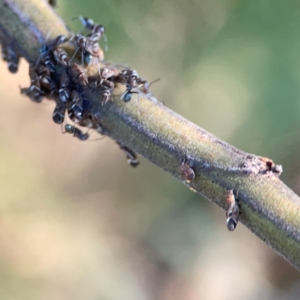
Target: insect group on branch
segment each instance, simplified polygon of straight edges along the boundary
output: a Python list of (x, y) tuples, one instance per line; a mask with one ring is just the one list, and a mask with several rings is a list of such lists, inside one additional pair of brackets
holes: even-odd
[[(107, 46), (107, 40), (104, 26), (96, 23), (91, 19), (80, 16), (78, 17), (84, 27), (82, 31), (76, 34), (72, 33), (68, 37), (60, 35), (42, 45), (36, 62), (29, 67), (30, 86), (26, 88), (20, 87), (21, 93), (28, 96), (33, 102), (39, 103), (45, 98), (55, 100), (55, 106), (52, 116), (53, 121), (57, 124), (61, 125), (63, 133), (68, 133), (82, 141), (90, 140), (89, 130), (94, 130), (105, 136), (105, 130), (101, 124), (101, 120), (88, 109), (88, 101), (84, 97), (86, 90), (96, 90), (102, 105), (106, 105), (108, 102), (122, 100), (125, 104), (131, 101), (133, 94), (142, 95), (155, 100), (150, 91), (151, 83), (140, 77), (135, 70), (112, 64), (104, 61), (104, 53), (99, 44), (102, 38)], [(225, 200), (227, 207), (226, 213), (227, 227), (232, 232), (237, 226), (239, 215), (239, 208), (232, 190), (227, 192)], [(7, 62), (9, 71), (13, 73), (17, 72), (20, 57), (11, 46), (1, 42), (2, 54), (2, 59)], [(188, 185), (196, 178), (195, 171), (188, 159), (180, 162), (178, 166), (182, 177)], [(136, 153), (126, 146), (117, 142), (121, 149), (125, 152), (128, 163), (133, 167), (137, 167), (139, 163)], [(117, 85), (125, 86), (124, 92), (116, 97), (114, 91)], [(88, 131), (84, 132), (79, 127), (87, 127)], [(73, 50), (71, 54), (67, 51), (70, 47)], [(89, 73), (90, 67), (95, 72)], [(67, 119), (73, 124), (68, 123)]]
[[(70, 133), (75, 137), (82, 141), (88, 140), (90, 135), (89, 131), (94, 129), (101, 134), (105, 133), (100, 121), (87, 108), (88, 102), (84, 97), (85, 90), (95, 90), (99, 96), (100, 102), (104, 105), (111, 101), (120, 100), (126, 103), (132, 100), (132, 94), (142, 95), (153, 99), (150, 89), (150, 85), (145, 79), (141, 78), (135, 70), (109, 63), (104, 60), (104, 53), (99, 44), (102, 38), (107, 46), (107, 40), (104, 26), (96, 23), (91, 19), (80, 16), (78, 18), (81, 22), (83, 26), (83, 30), (78, 33), (71, 33), (69, 37), (60, 35), (48, 41), (40, 48), (37, 60), (34, 64), (30, 64), (29, 68), (30, 86), (25, 88), (20, 86), (21, 93), (29, 97), (33, 102), (40, 103), (45, 97), (55, 101), (55, 107), (52, 116), (53, 121), (57, 124), (61, 125), (63, 129), (63, 133)], [(17, 73), (20, 56), (11, 46), (1, 42), (2, 54), (2, 59), (7, 62), (9, 71), (13, 73)], [(130, 165), (135, 167), (139, 164), (136, 154), (126, 146), (118, 144), (125, 153)], [(118, 96), (114, 95), (114, 90), (118, 84), (125, 87), (124, 92)], [(87, 127), (88, 131), (84, 133), (79, 127)], [(68, 124), (67, 119), (74, 124)], [(67, 51), (71, 49), (74, 51)]]

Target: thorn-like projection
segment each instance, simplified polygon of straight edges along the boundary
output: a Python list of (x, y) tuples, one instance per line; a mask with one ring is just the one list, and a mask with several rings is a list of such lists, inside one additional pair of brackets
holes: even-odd
[(258, 157), (250, 154), (248, 155), (247, 156), (247, 161), (246, 161), (241, 165), (242, 169), (247, 170), (253, 173), (257, 174), (270, 175), (274, 175), (278, 177), (280, 176), (283, 170), (281, 165), (276, 165), (271, 159), (264, 157)]
[(226, 205), (227, 203), (226, 217), (227, 227), (229, 231), (234, 231), (237, 225), (239, 217), (239, 209), (233, 190), (228, 190), (226, 196)]

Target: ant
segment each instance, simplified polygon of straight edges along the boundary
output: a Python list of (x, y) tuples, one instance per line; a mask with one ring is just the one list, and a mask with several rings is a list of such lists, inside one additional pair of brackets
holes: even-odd
[(66, 132), (72, 134), (73, 134), (73, 136), (78, 138), (79, 140), (84, 141), (88, 139), (89, 137), (88, 131), (87, 133), (84, 133), (78, 128), (73, 125), (69, 124), (65, 124), (64, 129), (65, 127), (65, 131), (64, 134)]
[(135, 70), (130, 69), (126, 69), (122, 71), (118, 79), (117, 77), (118, 82), (119, 81), (124, 81), (121, 83), (126, 84), (126, 88), (125, 92), (121, 95), (120, 100), (123, 100), (124, 102), (128, 102), (131, 100), (133, 92), (138, 94), (138, 92), (136, 91), (132, 91), (133, 88), (137, 86), (138, 74)]
[(75, 118), (77, 121), (81, 121), (83, 116), (83, 100), (79, 93), (75, 90), (73, 90), (71, 94), (71, 106), (69, 110), (68, 111), (70, 119), (74, 120)]
[(40, 79), (38, 75), (31, 65), (30, 65), (29, 69), (29, 73), (31, 81), (31, 84), (29, 88), (22, 88), (20, 87), (21, 94), (25, 94), (33, 101), (37, 103), (40, 103), (43, 99), (44, 93), (41, 89)]
[(70, 96), (70, 91), (68, 87), (70, 82), (70, 79), (67, 73), (66, 72), (62, 74), (60, 78), (59, 98), (62, 102), (67, 102)]
[(69, 40), (74, 43), (77, 48), (72, 57), (71, 60), (74, 58), (78, 51), (79, 50), (81, 54), (82, 61), (82, 65), (86, 64), (85, 63), (85, 54), (87, 47), (88, 43), (86, 37), (85, 37), (79, 33), (75, 35)]
[(39, 65), (36, 71), (37, 74), (39, 78), (41, 85), (52, 92), (54, 92), (56, 86), (55, 82), (51, 79), (50, 72), (50, 71), (47, 67), (43, 65)]
[(111, 98), (112, 92), (115, 86), (114, 82), (113, 82), (109, 80), (108, 79), (114, 76), (114, 72), (111, 70), (107, 68), (101, 68), (100, 71), (100, 79), (99, 83), (97, 80), (95, 83), (97, 88), (101, 89), (100, 90), (102, 100), (102, 104), (106, 104)]
[(105, 45), (105, 49), (107, 52), (107, 38), (105, 34), (105, 29), (103, 25), (99, 24), (95, 24), (93, 20), (92, 19), (80, 16), (79, 17), (79, 18), (84, 27), (88, 30), (93, 31), (89, 34), (88, 35), (88, 39), (93, 43), (98, 43), (102, 36), (104, 37)]
[(52, 117), (53, 121), (58, 124), (63, 124), (65, 115), (66, 107), (65, 103), (60, 101), (56, 104)]
[(69, 61), (68, 56), (65, 50), (59, 47), (55, 47), (53, 50), (53, 56), (57, 63), (58, 63), (64, 66), (69, 66)]
[(144, 79), (140, 78), (138, 83), (139, 84), (138, 87), (139, 92), (140, 92), (145, 95), (146, 95), (146, 97), (150, 98), (152, 95), (151, 91), (150, 93), (150, 88), (152, 84), (159, 81), (161, 79), (159, 78), (158, 78), (154, 80), (149, 83)]
[(34, 67), (35, 70), (38, 65), (42, 59), (43, 64), (51, 71), (54, 71), (54, 65), (52, 57), (52, 51), (54, 57), (56, 61), (64, 65), (68, 65), (69, 63), (67, 59), (67, 55), (63, 49), (59, 48), (58, 47), (58, 46), (67, 42), (68, 38), (62, 35), (58, 35), (54, 40), (49, 43), (42, 46), (39, 51), (40, 54)]
[[(120, 100), (124, 99), (122, 100), (125, 102), (129, 102), (132, 98), (132, 94), (134, 93), (140, 95), (140, 93), (144, 93), (147, 97), (152, 95), (151, 94), (149, 90), (151, 85), (161, 79), (158, 78), (150, 83), (149, 83), (144, 79), (140, 77), (136, 71), (131, 69), (126, 69), (121, 72), (121, 76), (117, 77), (117, 81), (122, 81), (123, 78), (123, 82), (120, 83), (126, 84), (126, 88), (125, 92), (121, 95)], [(134, 91), (133, 90), (133, 89), (138, 89)]]
[(105, 43), (105, 49), (107, 52), (107, 38), (105, 34), (105, 29), (103, 25), (99, 24), (95, 24), (93, 20), (85, 17), (79, 16), (79, 18), (81, 22), (86, 29), (92, 31), (87, 36), (88, 45), (88, 49), (92, 56), (96, 57), (98, 61), (98, 68), (99, 74), (100, 76), (99, 65), (99, 60), (100, 62), (104, 60), (104, 54), (102, 50), (99, 45), (99, 41), (103, 35)]
[(102, 35), (104, 35), (105, 29), (103, 25), (99, 24), (95, 24), (93, 20), (92, 19), (80, 16), (79, 17), (79, 18), (84, 27), (89, 30), (93, 32), (91, 33), (96, 33), (101, 36)]
[(9, 46), (2, 44), (2, 52), (1, 50), (2, 55), (2, 59), (8, 63), (8, 69), (11, 73), (15, 73), (18, 71), (19, 59), (20, 59), (16, 52)]
[(126, 103), (129, 102), (132, 98), (132, 94), (138, 94), (140, 93), (136, 91), (132, 91), (132, 88), (127, 88), (123, 94), (121, 95), (120, 100), (122, 100)]
[(77, 64), (73, 64), (71, 67), (72, 74), (75, 79), (76, 80), (77, 80), (83, 85), (87, 85), (88, 83), (88, 77), (85, 70), (80, 66)]
[[(84, 141), (88, 140), (90, 136), (88, 132), (84, 133), (78, 128), (73, 125), (69, 124), (65, 124), (64, 129), (65, 127), (65, 131), (62, 133), (66, 133), (73, 134), (73, 136), (78, 138), (79, 140)], [(100, 140), (104, 138), (104, 137), (101, 138), (93, 140), (92, 141)]]
[(227, 227), (230, 232), (231, 231), (235, 230), (236, 227), (239, 219), (239, 208), (237, 203), (236, 200), (237, 194), (235, 198), (235, 196), (233, 190), (228, 190), (230, 191), (227, 191), (226, 197), (227, 211), (226, 209)]
[(121, 147), (119, 148), (124, 151), (126, 155), (128, 163), (133, 167), (137, 167), (139, 165), (139, 161), (138, 161), (136, 153), (127, 147), (119, 143), (117, 144)]
[[(139, 77), (137, 79), (133, 79), (137, 81), (136, 82), (137, 86), (127, 85), (127, 88), (125, 92), (124, 96), (122, 94), (121, 99), (125, 102), (129, 102), (131, 100), (133, 92), (134, 93), (140, 95), (140, 93), (144, 94), (145, 95), (149, 98), (152, 94), (149, 89), (152, 84), (160, 80), (160, 78), (157, 79), (149, 83), (144, 79)], [(139, 91), (132, 91), (132, 88), (135, 88)], [(123, 96), (123, 99), (122, 97)]]
[[(106, 81), (104, 82), (103, 83), (101, 87), (102, 91), (101, 90), (101, 95), (102, 101), (101, 99), (102, 104), (106, 104), (111, 98), (113, 87), (114, 89), (114, 84), (112, 82)], [(107, 83), (109, 84), (106, 84)]]

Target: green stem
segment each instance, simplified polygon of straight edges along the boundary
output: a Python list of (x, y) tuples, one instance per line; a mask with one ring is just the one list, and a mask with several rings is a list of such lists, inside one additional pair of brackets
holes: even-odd
[[(104, 129), (105, 134), (139, 153), (180, 180), (193, 189), (223, 208), (226, 208), (225, 198), (227, 190), (232, 189), (238, 192), (238, 199), (241, 212), (241, 222), (297, 268), (300, 269), (300, 198), (277, 178), (281, 169), (268, 159), (245, 153), (218, 139), (209, 133), (175, 113), (160, 103), (144, 97), (140, 97), (139, 101), (132, 100), (128, 103), (118, 100), (121, 90), (115, 89), (116, 98), (107, 104), (102, 105), (101, 97), (95, 89), (84, 88), (82, 92), (88, 104), (87, 110)], [(60, 34), (65, 35), (69, 34), (64, 24), (45, 1), (37, 0), (0, 0), (0, 38), (9, 44), (31, 63), (35, 62), (38, 57), (39, 47), (44, 44), (50, 32), (52, 38)], [(185, 183), (180, 167), (182, 161), (187, 161), (192, 167), (196, 175), (195, 179), (189, 184)]]

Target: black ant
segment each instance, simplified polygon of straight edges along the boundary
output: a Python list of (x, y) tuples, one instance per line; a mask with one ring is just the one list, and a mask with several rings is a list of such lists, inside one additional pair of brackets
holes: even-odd
[(71, 59), (72, 61), (78, 51), (79, 50), (81, 54), (82, 61), (82, 65), (84, 65), (86, 63), (85, 58), (85, 54), (88, 44), (86, 37), (85, 37), (79, 33), (75, 35), (69, 40), (74, 43), (77, 48), (72, 57)]
[(62, 65), (67, 66), (69, 66), (69, 61), (68, 56), (65, 50), (59, 47), (55, 47), (53, 50), (53, 56), (56, 61), (57, 62)]
[(136, 71), (131, 69), (126, 69), (124, 70), (123, 70), (119, 76), (118, 75), (117, 81), (124, 81), (121, 83), (126, 84), (126, 88), (125, 92), (121, 95), (120, 100), (123, 100), (124, 102), (128, 102), (131, 100), (133, 92), (134, 93), (139, 93), (131, 90), (137, 85), (137, 81), (138, 75)]
[(73, 64), (71, 67), (72, 77), (76, 80), (83, 85), (87, 85), (88, 83), (88, 77), (86, 72), (84, 68), (77, 64)]
[(2, 55), (2, 59), (8, 63), (8, 69), (11, 73), (15, 73), (18, 71), (19, 59), (20, 59), (16, 52), (9, 46), (2, 44), (2, 52), (1, 50)]
[(65, 131), (64, 134), (66, 132), (72, 134), (73, 134), (73, 136), (78, 138), (79, 140), (84, 141), (88, 139), (89, 137), (89, 136), (88, 132), (84, 133), (78, 128), (73, 125), (69, 124), (65, 124), (64, 129), (65, 127)]
[(123, 145), (119, 143), (117, 144), (121, 147), (119, 148), (124, 151), (126, 155), (128, 163), (133, 167), (137, 167), (139, 164), (139, 159), (138, 161), (137, 156), (135, 152), (130, 149), (126, 146)]
[(60, 78), (59, 98), (62, 102), (67, 102), (70, 96), (70, 92), (69, 88), (70, 78), (66, 72), (62, 74)]
[(55, 92), (56, 84), (51, 78), (50, 71), (47, 67), (43, 65), (39, 65), (36, 71), (36, 72), (38, 75), (40, 82), (41, 86), (47, 89), (52, 93)]
[(33, 101), (37, 103), (40, 103), (43, 99), (44, 93), (41, 89), (41, 84), (40, 79), (38, 75), (31, 65), (29, 68), (29, 73), (31, 81), (31, 84), (29, 88), (22, 88), (20, 87), (21, 94), (25, 94)]
[(95, 24), (93, 20), (92, 19), (80, 16), (79, 17), (79, 18), (84, 27), (92, 32), (87, 36), (89, 40), (93, 43), (98, 43), (98, 42), (102, 36), (104, 37), (105, 45), (105, 49), (107, 52), (107, 38), (105, 34), (105, 29), (103, 25), (99, 24)]
[(70, 102), (71, 107), (68, 110), (69, 115), (70, 119), (74, 120), (81, 121), (83, 116), (83, 100), (79, 93), (75, 90), (73, 90), (71, 94), (71, 104)]
[(132, 91), (130, 88), (130, 90), (126, 90), (121, 97), (120, 100), (122, 100), (127, 103), (128, 102), (132, 99), (132, 95), (133, 93), (136, 94), (140, 94), (136, 91)]
[[(69, 124), (65, 124), (64, 129), (65, 127), (65, 132), (62, 133), (66, 133), (73, 134), (73, 136), (78, 138), (79, 140), (84, 141), (88, 140), (90, 136), (88, 132), (84, 133), (78, 128), (73, 125)], [(103, 139), (104, 137), (101, 138), (92, 140), (89, 141), (94, 141)]]
[(85, 51), (83, 54), (83, 61), (86, 66), (90, 65), (93, 60), (93, 56), (89, 51)]
[(231, 231), (235, 230), (236, 227), (239, 219), (239, 209), (233, 190), (229, 190), (230, 191), (227, 191), (226, 197), (227, 211), (226, 209), (227, 227), (230, 232)]
[(54, 65), (52, 57), (52, 52), (55, 52), (55, 60), (64, 65), (68, 65), (69, 61), (68, 63), (67, 57), (65, 51), (60, 48), (58, 48), (58, 46), (67, 42), (68, 38), (62, 35), (58, 35), (54, 40), (49, 43), (42, 46), (39, 51), (40, 54), (34, 67), (35, 70), (38, 65), (42, 59), (43, 64), (51, 71), (54, 71)]
[(65, 103), (60, 101), (56, 104), (52, 117), (53, 121), (58, 124), (63, 124), (65, 115), (66, 107)]

